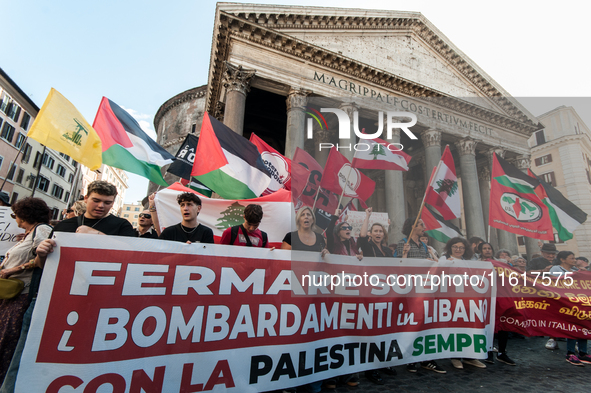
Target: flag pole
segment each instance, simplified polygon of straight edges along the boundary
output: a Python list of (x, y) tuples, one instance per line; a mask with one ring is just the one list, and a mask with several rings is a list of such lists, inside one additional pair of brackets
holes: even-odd
[(491, 228), (489, 224), (488, 226), (487, 241), (489, 244), (490, 242), (490, 232)]
[[(350, 169), (347, 176), (346, 180), (345, 185), (339, 199), (338, 205), (337, 206), (337, 210), (338, 210), (341, 204), (342, 199), (345, 191), (348, 185), (348, 180), (353, 168), (351, 163), (350, 165)], [(338, 211), (335, 211), (335, 216), (337, 212)]]
[(408, 237), (407, 238), (406, 244), (408, 244), (412, 234), (414, 231), (419, 219), (420, 219), (423, 208), (424, 208), (426, 196), (430, 185), (434, 175), (438, 169), (441, 163), (441, 159), (437, 167), (434, 167), (430, 176), (426, 191), (425, 191), (420, 208), (414, 223)]
[(312, 209), (312, 212), (314, 212), (315, 207), (319, 194), (319, 193), (321, 189), (320, 185), (319, 184), (315, 197)]

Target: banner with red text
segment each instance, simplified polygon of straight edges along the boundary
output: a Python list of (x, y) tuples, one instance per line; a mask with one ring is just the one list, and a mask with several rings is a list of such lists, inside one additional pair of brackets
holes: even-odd
[(349, 373), (434, 359), (455, 357), (484, 358), (492, 346), (495, 286), (490, 285), (494, 275), (490, 262), (448, 261), (437, 263), (425, 260), (365, 258), (361, 265), (356, 258), (332, 255), (322, 259), (318, 253), (263, 249), (207, 244), (189, 244), (159, 240), (62, 233), (56, 233), (57, 246), (47, 261), (17, 379), (17, 392), (103, 391), (128, 392), (182, 392), (219, 390), (234, 392), (261, 392), (296, 386)]
[(515, 269), (502, 262), (493, 262), (497, 273), (497, 318), (496, 331), (502, 330), (515, 332), (528, 336), (544, 336), (587, 339), (591, 338), (591, 272), (583, 271), (561, 274), (560, 278), (549, 272), (525, 273)]

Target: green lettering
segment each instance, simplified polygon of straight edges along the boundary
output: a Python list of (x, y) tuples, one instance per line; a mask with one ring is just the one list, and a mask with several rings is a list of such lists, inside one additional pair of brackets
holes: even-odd
[(414, 356), (418, 356), (422, 354), (423, 352), (423, 344), (422, 346), (423, 337), (417, 337), (414, 342), (413, 344), (413, 348), (415, 349), (412, 354)]
[(437, 341), (438, 347), (437, 352), (441, 352), (445, 350), (449, 350), (453, 352), (454, 350), (454, 334), (452, 334), (448, 335), (448, 337), (447, 341), (444, 339), (442, 335), (438, 334), (437, 337)]
[(486, 336), (477, 334), (475, 335), (474, 336), (474, 349), (476, 353), (481, 352), (485, 353), (487, 352), (486, 347)]
[(472, 343), (472, 340), (469, 334), (457, 334), (457, 343), (456, 348), (457, 346), (457, 351), (460, 352), (464, 349), (463, 348), (469, 347)]
[(429, 335), (425, 337), (425, 354), (431, 354), (436, 353), (435, 344), (435, 335)]

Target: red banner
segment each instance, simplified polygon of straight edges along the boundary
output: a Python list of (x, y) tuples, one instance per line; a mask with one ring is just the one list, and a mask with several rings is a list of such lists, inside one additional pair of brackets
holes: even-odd
[(344, 374), (432, 359), (455, 357), (484, 358), (492, 345), (494, 313), (494, 287), (490, 281), (494, 276), (491, 263), (470, 261), (434, 263), (430, 261), (367, 258), (361, 266), (355, 257), (331, 256), (321, 260), (320, 254), (204, 244), (188, 244), (156, 240), (59, 233), (55, 237), (58, 246), (48, 258), (17, 380), (17, 392), (59, 392), (62, 387), (71, 386), (77, 391), (94, 392), (103, 384), (111, 384), (115, 392), (183, 392), (222, 389), (239, 392), (259, 392), (300, 385)]
[(515, 332), (528, 336), (544, 336), (587, 339), (591, 338), (591, 272), (585, 271), (562, 274), (559, 278), (549, 272), (537, 273), (525, 273), (515, 269), (502, 262), (493, 262), (497, 275), (497, 314), (496, 331), (502, 330)]

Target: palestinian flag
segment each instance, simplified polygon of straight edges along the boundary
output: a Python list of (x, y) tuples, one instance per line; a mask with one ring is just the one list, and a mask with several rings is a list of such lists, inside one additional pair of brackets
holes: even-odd
[(104, 164), (131, 172), (147, 178), (154, 183), (164, 186), (168, 186), (161, 173), (161, 167), (173, 162), (174, 157), (152, 139), (143, 131), (138, 123), (129, 113), (107, 98), (103, 97), (94, 121), (93, 127), (101, 139), (102, 145), (102, 159)]
[(444, 219), (449, 220), (460, 217), (461, 213), (459, 190), (454, 161), (448, 145), (446, 147), (438, 165), (435, 169), (432, 175), (426, 192), (425, 203), (433, 207)]
[(552, 225), (557, 231), (560, 240), (565, 241), (572, 239), (574, 230), (580, 225), (585, 222), (587, 218), (587, 214), (563, 196), (558, 190), (542, 180), (528, 169), (530, 175), (538, 180), (540, 184), (535, 189), (536, 194), (548, 208)]
[(554, 240), (552, 225), (548, 209), (535, 192), (535, 188), (539, 186), (540, 182), (524, 173), (495, 154), (493, 158), (493, 162), (489, 211), (489, 226), (527, 237), (544, 240)]
[(408, 165), (412, 157), (399, 149), (400, 145), (387, 142), (379, 138), (370, 139), (360, 140), (360, 146), (364, 143), (368, 145), (368, 149), (362, 150), (356, 150), (352, 163), (354, 168), (371, 169), (409, 171)]
[(194, 162), (195, 155), (198, 143), (198, 137), (194, 135), (189, 134), (175, 155), (175, 161), (168, 167), (167, 172), (180, 177), (181, 184), (209, 197), (213, 194), (212, 190), (207, 187), (195, 179), (191, 178), (191, 174)]
[(259, 197), (271, 183), (271, 178), (255, 145), (223, 124), (206, 112), (203, 119), (194, 163), (191, 175), (225, 199), (250, 199)]
[(451, 220), (445, 220), (438, 214), (427, 206), (425, 206), (422, 211), (421, 216), (425, 226), (425, 233), (429, 236), (443, 243), (445, 243), (455, 237), (463, 237), (463, 236), (459, 228), (452, 224)]

